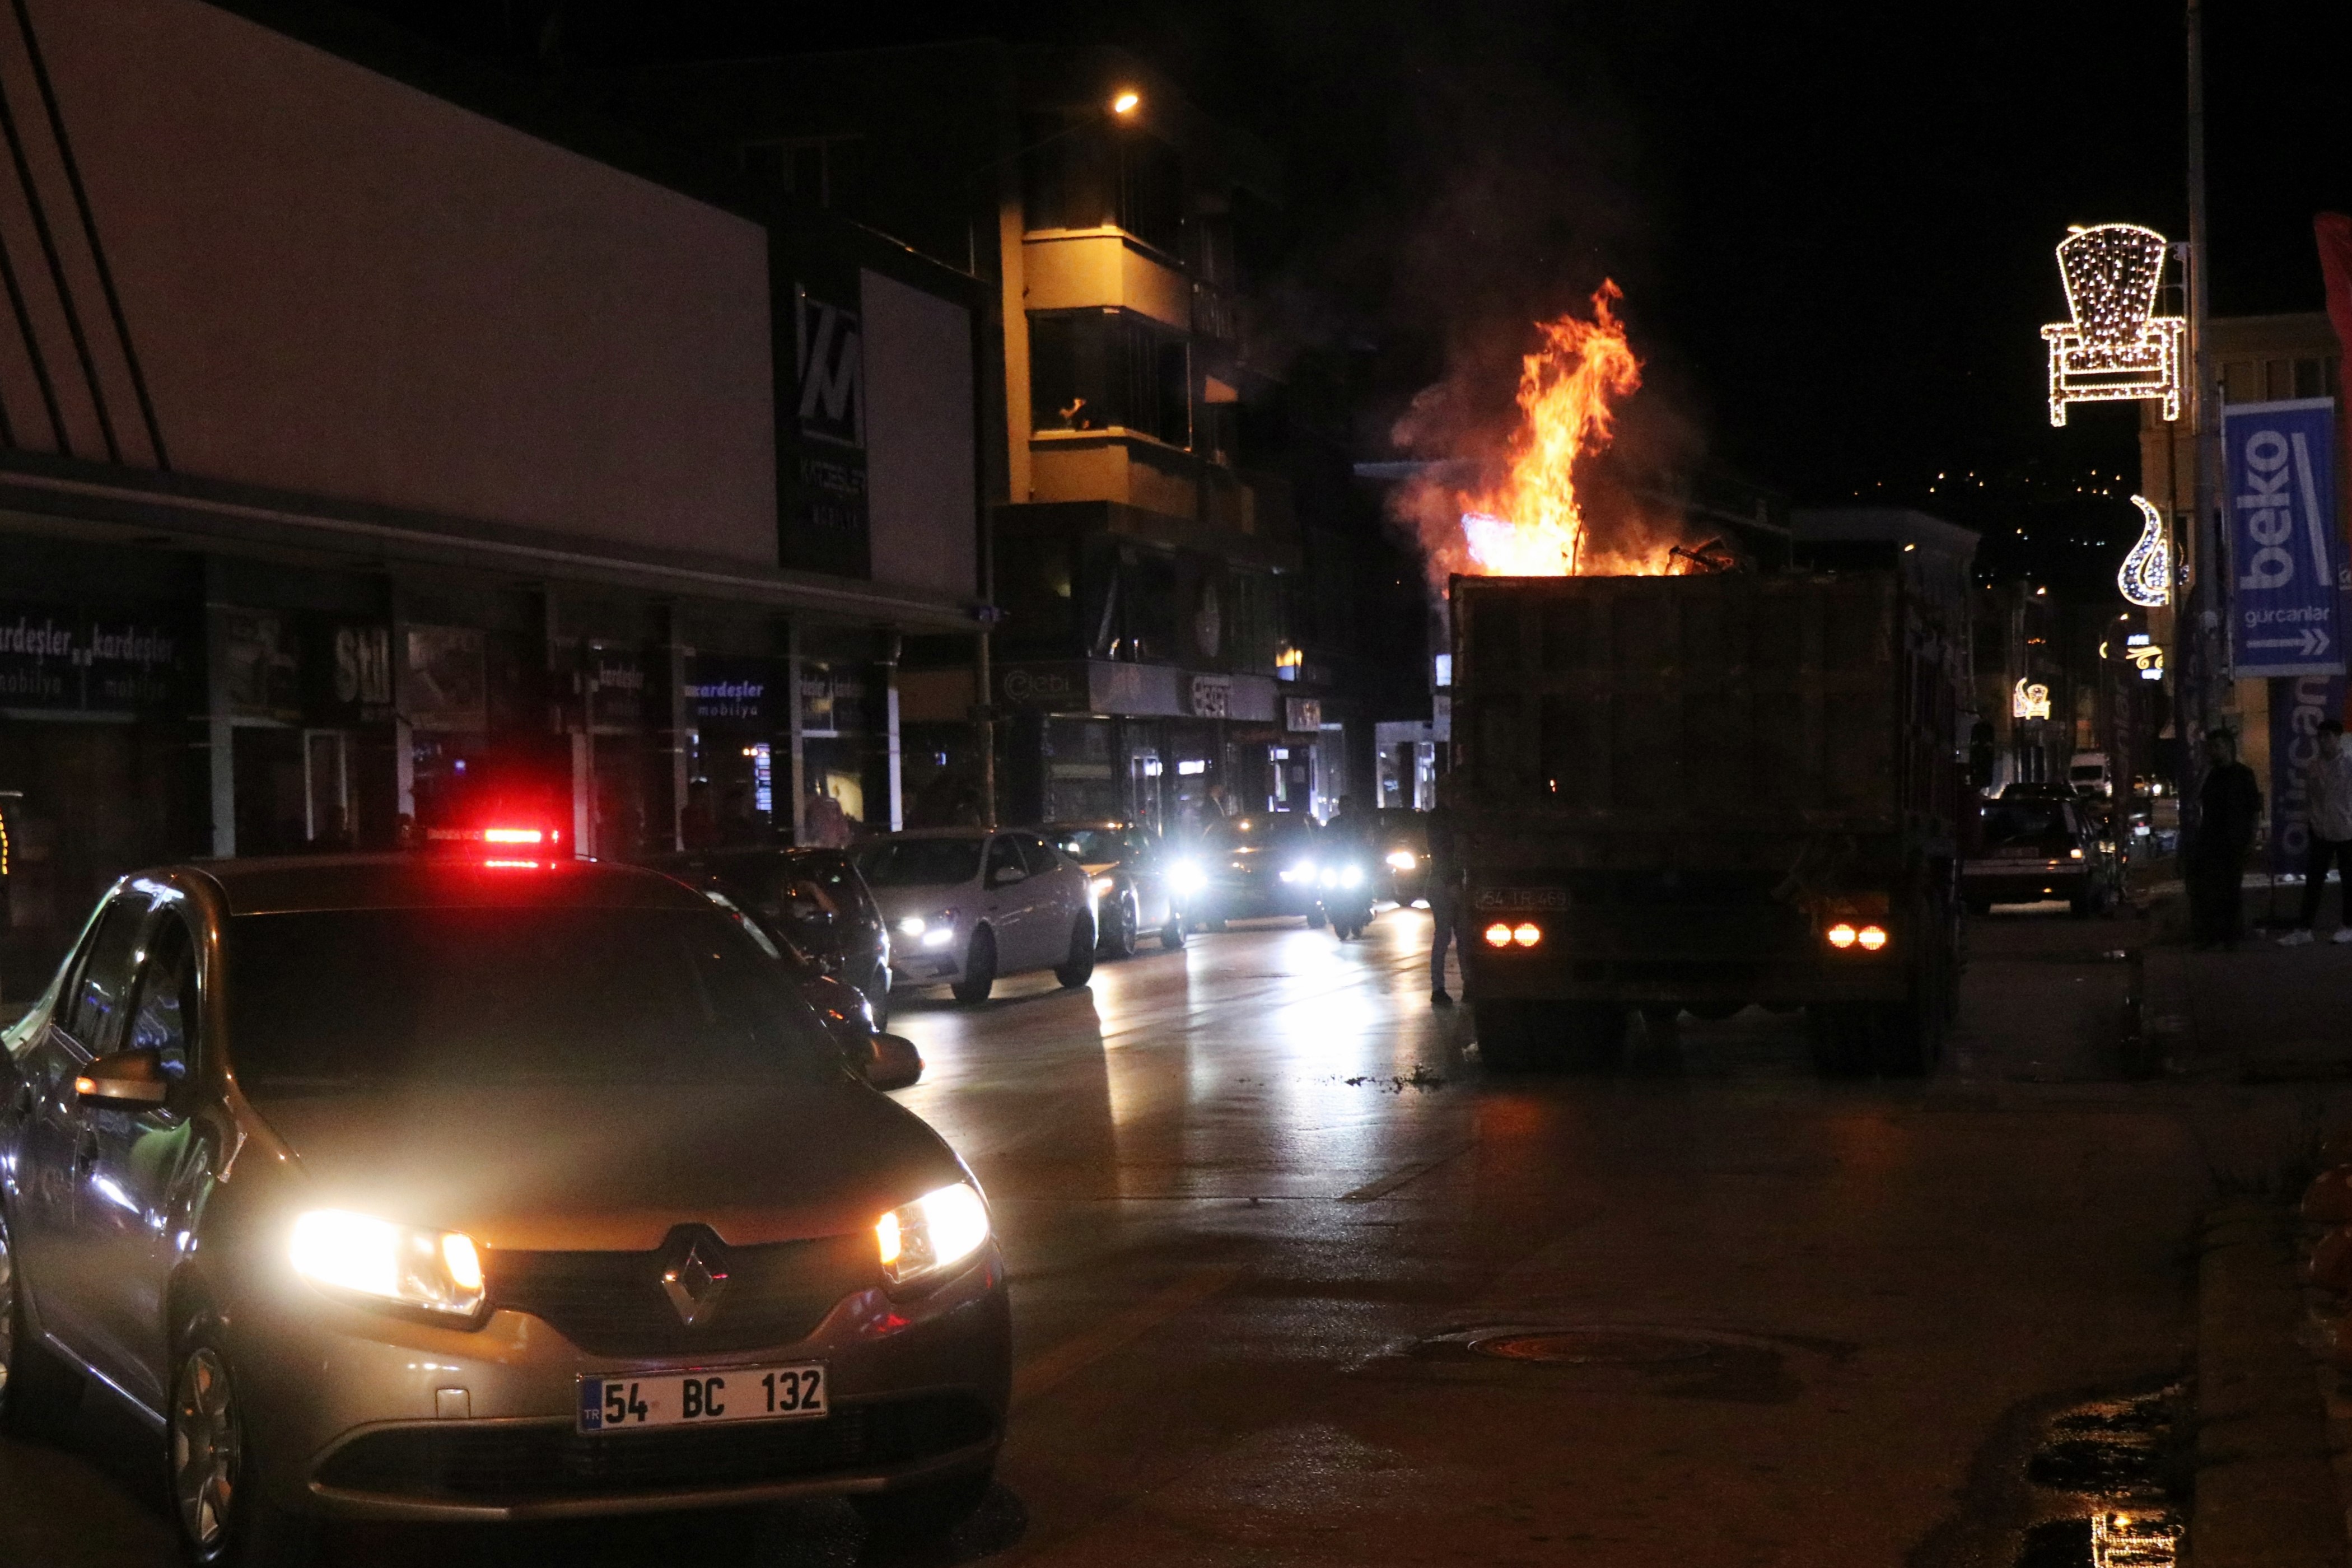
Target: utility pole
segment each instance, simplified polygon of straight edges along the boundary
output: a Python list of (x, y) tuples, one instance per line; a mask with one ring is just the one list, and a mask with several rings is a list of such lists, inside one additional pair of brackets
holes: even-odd
[(2220, 725), (2225, 645), (2220, 636), (2231, 587), (2223, 539), (2217, 525), (2220, 456), (2220, 424), (2210, 340), (2210, 248), (2206, 191), (2201, 0), (2186, 0), (2187, 91), (2186, 141), (2189, 222), (2189, 311), (2193, 384), (2191, 395), (2193, 496), (2192, 548), (2182, 555), (2195, 565), (2194, 596), (2176, 593), (2176, 604), (2196, 612), (2178, 632), (2182, 653), (2194, 649), (2176, 724), (2184, 751), (2183, 817), (2191, 833), (2196, 827), (2197, 793), (2204, 773), (2202, 736)]

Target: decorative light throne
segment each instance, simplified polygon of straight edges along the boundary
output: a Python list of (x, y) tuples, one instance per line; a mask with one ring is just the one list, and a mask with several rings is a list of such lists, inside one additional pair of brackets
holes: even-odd
[(2185, 320), (2152, 314), (2168, 245), (2161, 234), (2136, 225), (2112, 224), (2074, 230), (2056, 250), (2073, 321), (2043, 326), (2042, 333), (2049, 346), (2050, 414), (2053, 426), (2065, 426), (2067, 403), (2162, 398), (2164, 419), (2178, 420), (2180, 412)]

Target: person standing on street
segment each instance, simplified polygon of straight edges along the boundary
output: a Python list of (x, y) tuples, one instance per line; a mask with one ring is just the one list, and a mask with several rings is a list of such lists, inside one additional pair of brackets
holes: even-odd
[[(2352, 899), (2352, 751), (2344, 746), (2344, 725), (2332, 718), (2318, 726), (2315, 754), (2304, 765), (2309, 839), (2302, 907), (2296, 927), (2279, 939), (2279, 946), (2297, 946), (2311, 943), (2330, 865), (2337, 867), (2346, 896)], [(2338, 927), (2332, 939), (2338, 943), (2352, 943), (2352, 910), (2339, 910)]]
[(2242, 900), (2243, 874), (2262, 809), (2262, 795), (2252, 771), (2236, 759), (2234, 736), (2229, 731), (2214, 730), (2204, 737), (2208, 769), (2200, 795), (2199, 827), (2189, 854), (2185, 878), (2190, 904), (2192, 942), (2198, 949), (2235, 949), (2242, 932)]
[[(1450, 773), (1437, 781), (1435, 803), (1426, 820), (1428, 864), (1427, 886), (1433, 925), (1430, 967), (1433, 1007), (1451, 1007), (1454, 1000), (1445, 986), (1446, 954), (1450, 944), (1460, 947), (1466, 961), (1466, 943), (1457, 942), (1463, 911), (1463, 871), (1459, 853), (1459, 822), (1455, 804), (1458, 794), (1457, 775)], [(1465, 996), (1468, 989), (1465, 963)]]

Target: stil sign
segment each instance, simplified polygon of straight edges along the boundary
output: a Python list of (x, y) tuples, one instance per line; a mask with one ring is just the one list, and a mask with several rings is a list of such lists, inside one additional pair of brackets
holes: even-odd
[(2342, 672), (2344, 666), (2338, 576), (2344, 552), (2336, 531), (2333, 459), (2336, 440), (2332, 398), (2227, 405), (2223, 419), (2231, 586), (2231, 657), (2238, 677), (2286, 677)]

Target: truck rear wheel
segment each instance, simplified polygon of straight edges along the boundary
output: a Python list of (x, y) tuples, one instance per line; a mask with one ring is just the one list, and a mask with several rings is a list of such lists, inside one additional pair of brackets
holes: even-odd
[(1850, 1004), (1819, 1004), (1807, 1006), (1805, 1022), (1810, 1053), (1817, 1075), (1831, 1079), (1854, 1079), (1867, 1075), (1871, 1065), (1871, 1034), (1866, 1006)]
[(1482, 1058), (1489, 1071), (1507, 1073), (1524, 1072), (1535, 1065), (1528, 1004), (1516, 1001), (1485, 1001), (1473, 1003), (1475, 1032)]
[(1613, 1071), (1622, 1064), (1625, 1052), (1629, 1021), (1628, 1008), (1612, 1003), (1564, 1003), (1548, 1009), (1543, 1023), (1551, 1037), (1550, 1044), (1564, 1067), (1570, 1071)]

